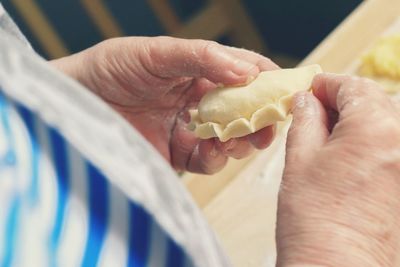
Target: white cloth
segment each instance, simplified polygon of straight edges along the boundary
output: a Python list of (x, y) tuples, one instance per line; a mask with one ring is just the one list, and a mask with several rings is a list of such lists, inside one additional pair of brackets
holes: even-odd
[[(229, 266), (228, 261), (205, 220), (174, 172), (152, 146), (120, 116), (93, 94), (79, 84), (53, 69), (33, 51), (7, 15), (3, 13), (0, 17), (0, 87), (6, 102), (13, 102), (4, 108), (9, 112), (13, 129), (17, 129), (14, 135), (27, 136), (27, 130), (15, 105), (25, 108), (34, 116), (36, 133), (44, 133), (39, 144), (44, 151), (51, 149), (51, 139), (48, 135), (56, 129), (66, 146), (65, 164), (76, 164), (77, 168), (72, 168), (69, 172), (79, 172), (71, 177), (69, 186), (71, 190), (84, 190), (91, 184), (72, 178), (80, 175), (89, 179), (87, 173), (79, 174), (86, 162), (104, 175), (108, 190), (106, 202), (109, 212), (103, 220), (112, 221), (127, 232), (129, 221), (125, 212), (129, 204), (143, 208), (155, 221), (149, 247), (156, 250), (158, 244), (154, 237), (160, 233), (157, 227), (161, 227), (173, 241), (181, 247), (195, 266)], [(70, 210), (64, 207), (62, 220), (71, 220), (63, 222), (62, 240), (56, 240), (59, 245), (55, 259), (61, 264), (69, 257), (69, 253), (82, 256), (83, 252), (78, 245), (85, 241), (83, 237), (88, 232), (82, 232), (88, 222), (88, 214), (92, 213), (90, 202), (81, 203), (76, 197), (74, 202), (64, 203)], [(50, 181), (41, 192), (47, 197), (48, 207), (43, 208), (43, 212), (29, 212), (20, 207), (20, 211), (26, 211), (30, 218), (30, 225), (24, 225), (31, 230), (37, 228), (37, 236), (45, 227), (39, 226), (58, 219), (57, 206), (51, 206), (60, 196), (56, 184), (61, 182), (55, 178), (57, 167), (44, 155), (38, 163), (41, 169), (41, 178), (48, 176)], [(107, 263), (118, 262), (118, 255), (125, 258), (124, 253), (110, 253), (110, 251), (128, 251), (120, 248), (129, 245), (111, 235), (113, 229), (106, 229), (107, 234), (101, 248), (100, 259), (104, 267)], [(30, 231), (23, 231), (23, 226), (19, 238), (23, 237), (23, 241), (18, 243), (37, 247), (36, 253), (22, 254), (27, 257), (24, 262), (43, 263), (44, 252), (35, 240), (35, 234)], [(65, 213), (79, 214), (79, 208), (83, 209), (81, 219), (74, 220)], [(30, 147), (31, 140), (22, 138), (16, 145)], [(21, 178), (22, 182), (15, 187), (22, 191), (30, 182)], [(3, 211), (9, 215), (12, 214), (11, 202), (4, 200), (8, 208)], [(26, 158), (18, 162), (29, 162), (33, 159)], [(65, 246), (66, 239), (75, 242)], [(0, 226), (0, 232), (6, 230), (6, 226)], [(0, 245), (0, 251), (6, 251), (6, 247)], [(3, 192), (2, 197), (6, 198), (7, 192)], [(1, 202), (0, 210), (6, 207)], [(27, 266), (21, 263), (15, 266)], [(23, 246), (17, 248), (24, 251)], [(67, 201), (72, 201), (69, 195)], [(46, 218), (51, 221), (43, 222)]]

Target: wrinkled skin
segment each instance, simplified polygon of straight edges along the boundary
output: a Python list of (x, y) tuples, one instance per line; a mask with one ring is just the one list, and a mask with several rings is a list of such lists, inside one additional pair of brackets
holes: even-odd
[[(382, 93), (375, 83), (346, 76), (325, 75), (317, 76), (313, 84), (314, 94), (303, 93), (296, 96), (293, 114), (293, 123), (288, 134), (286, 164), (279, 199), (277, 231), (278, 266), (395, 266), (398, 262), (400, 218), (400, 134), (399, 106)], [(176, 169), (207, 173), (216, 172), (224, 166), (228, 157), (243, 158), (255, 148), (266, 148), (273, 139), (273, 127), (266, 128), (250, 136), (223, 143), (214, 140), (199, 140), (186, 129), (187, 119), (185, 111), (197, 104), (202, 95), (221, 83), (227, 85), (245, 83), (261, 71), (278, 68), (270, 60), (252, 52), (223, 46), (208, 41), (175, 39), (166, 37), (140, 38), (134, 37), (109, 40), (78, 54), (50, 62), (56, 67), (80, 82), (97, 94), (125, 117)]]
[[(278, 266), (398, 266), (398, 254), (400, 247), (400, 111), (399, 105), (386, 96), (374, 82), (362, 79), (345, 76), (323, 74), (316, 77), (313, 84), (314, 94), (304, 93), (296, 96), (293, 114), (294, 120), (288, 135), (286, 163), (279, 199), (277, 232)], [(334, 121), (327, 114), (327, 110), (336, 110), (339, 115)], [(334, 127), (330, 130), (332, 123)]]
[(186, 109), (195, 107), (199, 100), (206, 92), (215, 88), (219, 84), (229, 85), (244, 84), (261, 71), (275, 69), (279, 67), (265, 57), (250, 51), (220, 45), (214, 42), (199, 40), (187, 40), (165, 37), (128, 37), (108, 40), (80, 53), (50, 62), (57, 68), (79, 81), (103, 99), (128, 120), (176, 169), (202, 173), (214, 173), (224, 166), (228, 157), (241, 158), (249, 155), (255, 148), (260, 149), (266, 148), (272, 141), (274, 134), (274, 127), (268, 127), (250, 136), (235, 139), (222, 143), (215, 139), (199, 140), (186, 127), (189, 119)]

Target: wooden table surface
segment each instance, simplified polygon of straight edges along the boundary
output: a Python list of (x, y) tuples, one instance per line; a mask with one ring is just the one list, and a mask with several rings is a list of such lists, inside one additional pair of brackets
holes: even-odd
[[(232, 160), (224, 170), (216, 175), (208, 176), (188, 174), (184, 176), (184, 182), (205, 214), (235, 266), (241, 267), (266, 266), (274, 266), (275, 250), (274, 233), (275, 229), (277, 197), (283, 166), (286, 133), (289, 122), (282, 124), (276, 139), (270, 148), (244, 160)], [(360, 57), (383, 33), (396, 24), (396, 28), (390, 30), (400, 33), (400, 0), (366, 0), (323, 41), (300, 65), (319, 63), (326, 72), (351, 73), (356, 69)]]

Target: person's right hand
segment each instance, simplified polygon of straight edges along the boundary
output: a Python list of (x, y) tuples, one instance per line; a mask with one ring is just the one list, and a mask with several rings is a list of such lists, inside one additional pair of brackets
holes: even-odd
[[(397, 266), (400, 248), (400, 106), (383, 93), (377, 84), (368, 80), (346, 76), (322, 74), (316, 77), (313, 83), (314, 94), (308, 93), (296, 95), (293, 113), (293, 123), (288, 135), (286, 165), (279, 195), (277, 233), (278, 266), (372, 266)], [(339, 116), (334, 119), (327, 115), (329, 110), (336, 110)]]

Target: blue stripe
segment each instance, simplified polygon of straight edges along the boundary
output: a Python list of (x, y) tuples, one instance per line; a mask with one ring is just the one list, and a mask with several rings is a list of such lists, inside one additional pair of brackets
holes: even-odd
[[(6, 226), (4, 238), (4, 256), (0, 266), (6, 267), (11, 266), (14, 255), (16, 244), (18, 239), (20, 212), (21, 205), (19, 195), (15, 194), (12, 199), (8, 215), (6, 221)], [(9, 147), (7, 150), (6, 156), (5, 158), (10, 160), (13, 158), (15, 163), (16, 159), (14, 150), (15, 142), (11, 129), (9, 121), (9, 115), (7, 110), (8, 106), (7, 101), (4, 96), (0, 92), (0, 105), (1, 119)], [(15, 180), (17, 178), (15, 174), (14, 176)]]
[(168, 248), (167, 261), (167, 265), (165, 266), (172, 267), (183, 267), (184, 263), (184, 254), (182, 250), (173, 240), (169, 239), (168, 242)]
[(31, 184), (29, 187), (28, 195), (29, 205), (35, 206), (38, 200), (38, 193), (39, 191), (38, 186), (39, 177), (38, 179), (39, 171), (39, 152), (40, 154), (38, 140), (34, 125), (34, 118), (32, 113), (24, 107), (20, 106), (17, 106), (18, 111), (22, 118), (27, 128), (30, 139), (31, 147)]
[(134, 203), (130, 203), (130, 225), (129, 244), (128, 267), (142, 267), (147, 265), (147, 261), (149, 250), (150, 226), (150, 218), (148, 214), (144, 209), (140, 207), (135, 205)]
[(96, 266), (99, 259), (99, 257), (104, 240), (108, 221), (108, 200), (109, 202), (107, 181), (105, 178), (95, 167), (88, 163), (87, 169), (89, 178), (89, 189), (88, 187), (89, 195), (89, 231), (85, 249), (82, 264), (81, 266), (86, 267)]
[(57, 190), (58, 194), (57, 199), (56, 213), (54, 225), (50, 237), (49, 243), (50, 247), (50, 266), (56, 266), (58, 265), (56, 261), (57, 251), (64, 223), (65, 211), (66, 204), (68, 196), (69, 186), (68, 182), (69, 174), (67, 157), (66, 144), (62, 136), (55, 130), (50, 128), (49, 130), (49, 134), (51, 145), (53, 159), (56, 173), (57, 185)]

